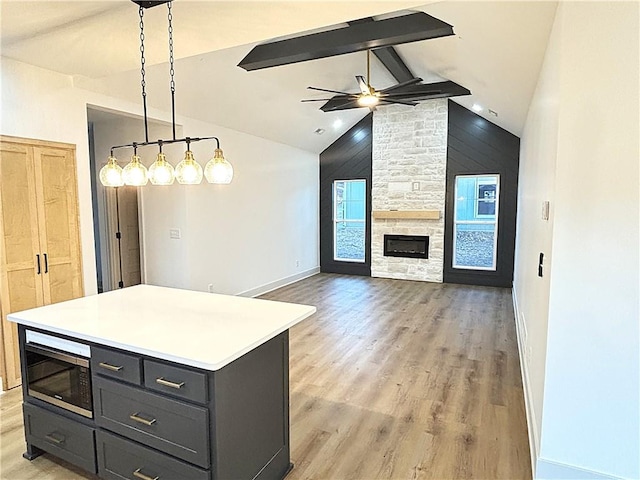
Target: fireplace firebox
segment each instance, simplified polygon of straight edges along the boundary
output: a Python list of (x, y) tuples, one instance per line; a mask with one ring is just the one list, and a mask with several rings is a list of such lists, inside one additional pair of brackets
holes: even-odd
[(391, 235), (384, 235), (384, 256), (388, 256), (414, 258), (428, 258), (428, 254), (429, 236)]

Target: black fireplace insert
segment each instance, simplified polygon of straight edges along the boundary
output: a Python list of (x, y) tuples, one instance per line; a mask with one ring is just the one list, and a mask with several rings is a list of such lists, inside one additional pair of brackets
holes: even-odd
[(428, 253), (429, 237), (427, 236), (390, 235), (384, 235), (384, 256), (388, 256), (414, 258), (428, 258)]

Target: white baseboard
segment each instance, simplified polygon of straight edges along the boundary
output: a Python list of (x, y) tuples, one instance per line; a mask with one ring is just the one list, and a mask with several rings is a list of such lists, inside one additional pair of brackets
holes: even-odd
[(621, 480), (621, 478), (582, 468), (571, 465), (559, 463), (541, 458), (538, 462), (537, 469), (537, 479), (544, 480)]
[(533, 408), (533, 401), (528, 372), (528, 366), (525, 360), (526, 346), (522, 337), (520, 321), (521, 316), (519, 311), (517, 297), (515, 288), (512, 288), (512, 294), (513, 304), (519, 356), (524, 396), (525, 408), (527, 421), (530, 450), (532, 475), (534, 479), (538, 478), (537, 464), (538, 454), (539, 436), (537, 430), (537, 424)]
[(255, 288), (238, 293), (237, 296), (250, 297), (256, 297), (277, 289), (320, 273), (320, 266), (308, 270), (259, 286)]

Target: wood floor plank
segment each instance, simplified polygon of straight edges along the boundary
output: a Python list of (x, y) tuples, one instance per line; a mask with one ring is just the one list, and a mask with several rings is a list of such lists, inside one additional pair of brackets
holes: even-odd
[[(261, 298), (315, 305), (318, 312), (290, 330), (291, 454), (295, 467), (286, 480), (459, 479), (531, 479), (526, 421), (510, 289), (429, 283), (327, 274), (320, 274), (272, 292)], [(95, 479), (46, 454), (30, 463), (21, 457), (24, 450), (20, 388), (0, 395), (0, 479)]]

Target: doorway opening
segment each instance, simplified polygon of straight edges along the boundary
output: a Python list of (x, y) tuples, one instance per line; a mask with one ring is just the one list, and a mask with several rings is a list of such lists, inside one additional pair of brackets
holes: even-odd
[(142, 120), (94, 108), (88, 108), (88, 129), (94, 228), (94, 237), (96, 256), (96, 265), (98, 293), (140, 284), (143, 280), (142, 256), (141, 202), (139, 188), (128, 186), (113, 188), (104, 187), (99, 180), (99, 171), (108, 159), (110, 146), (128, 141), (132, 138), (141, 138), (143, 134)]

